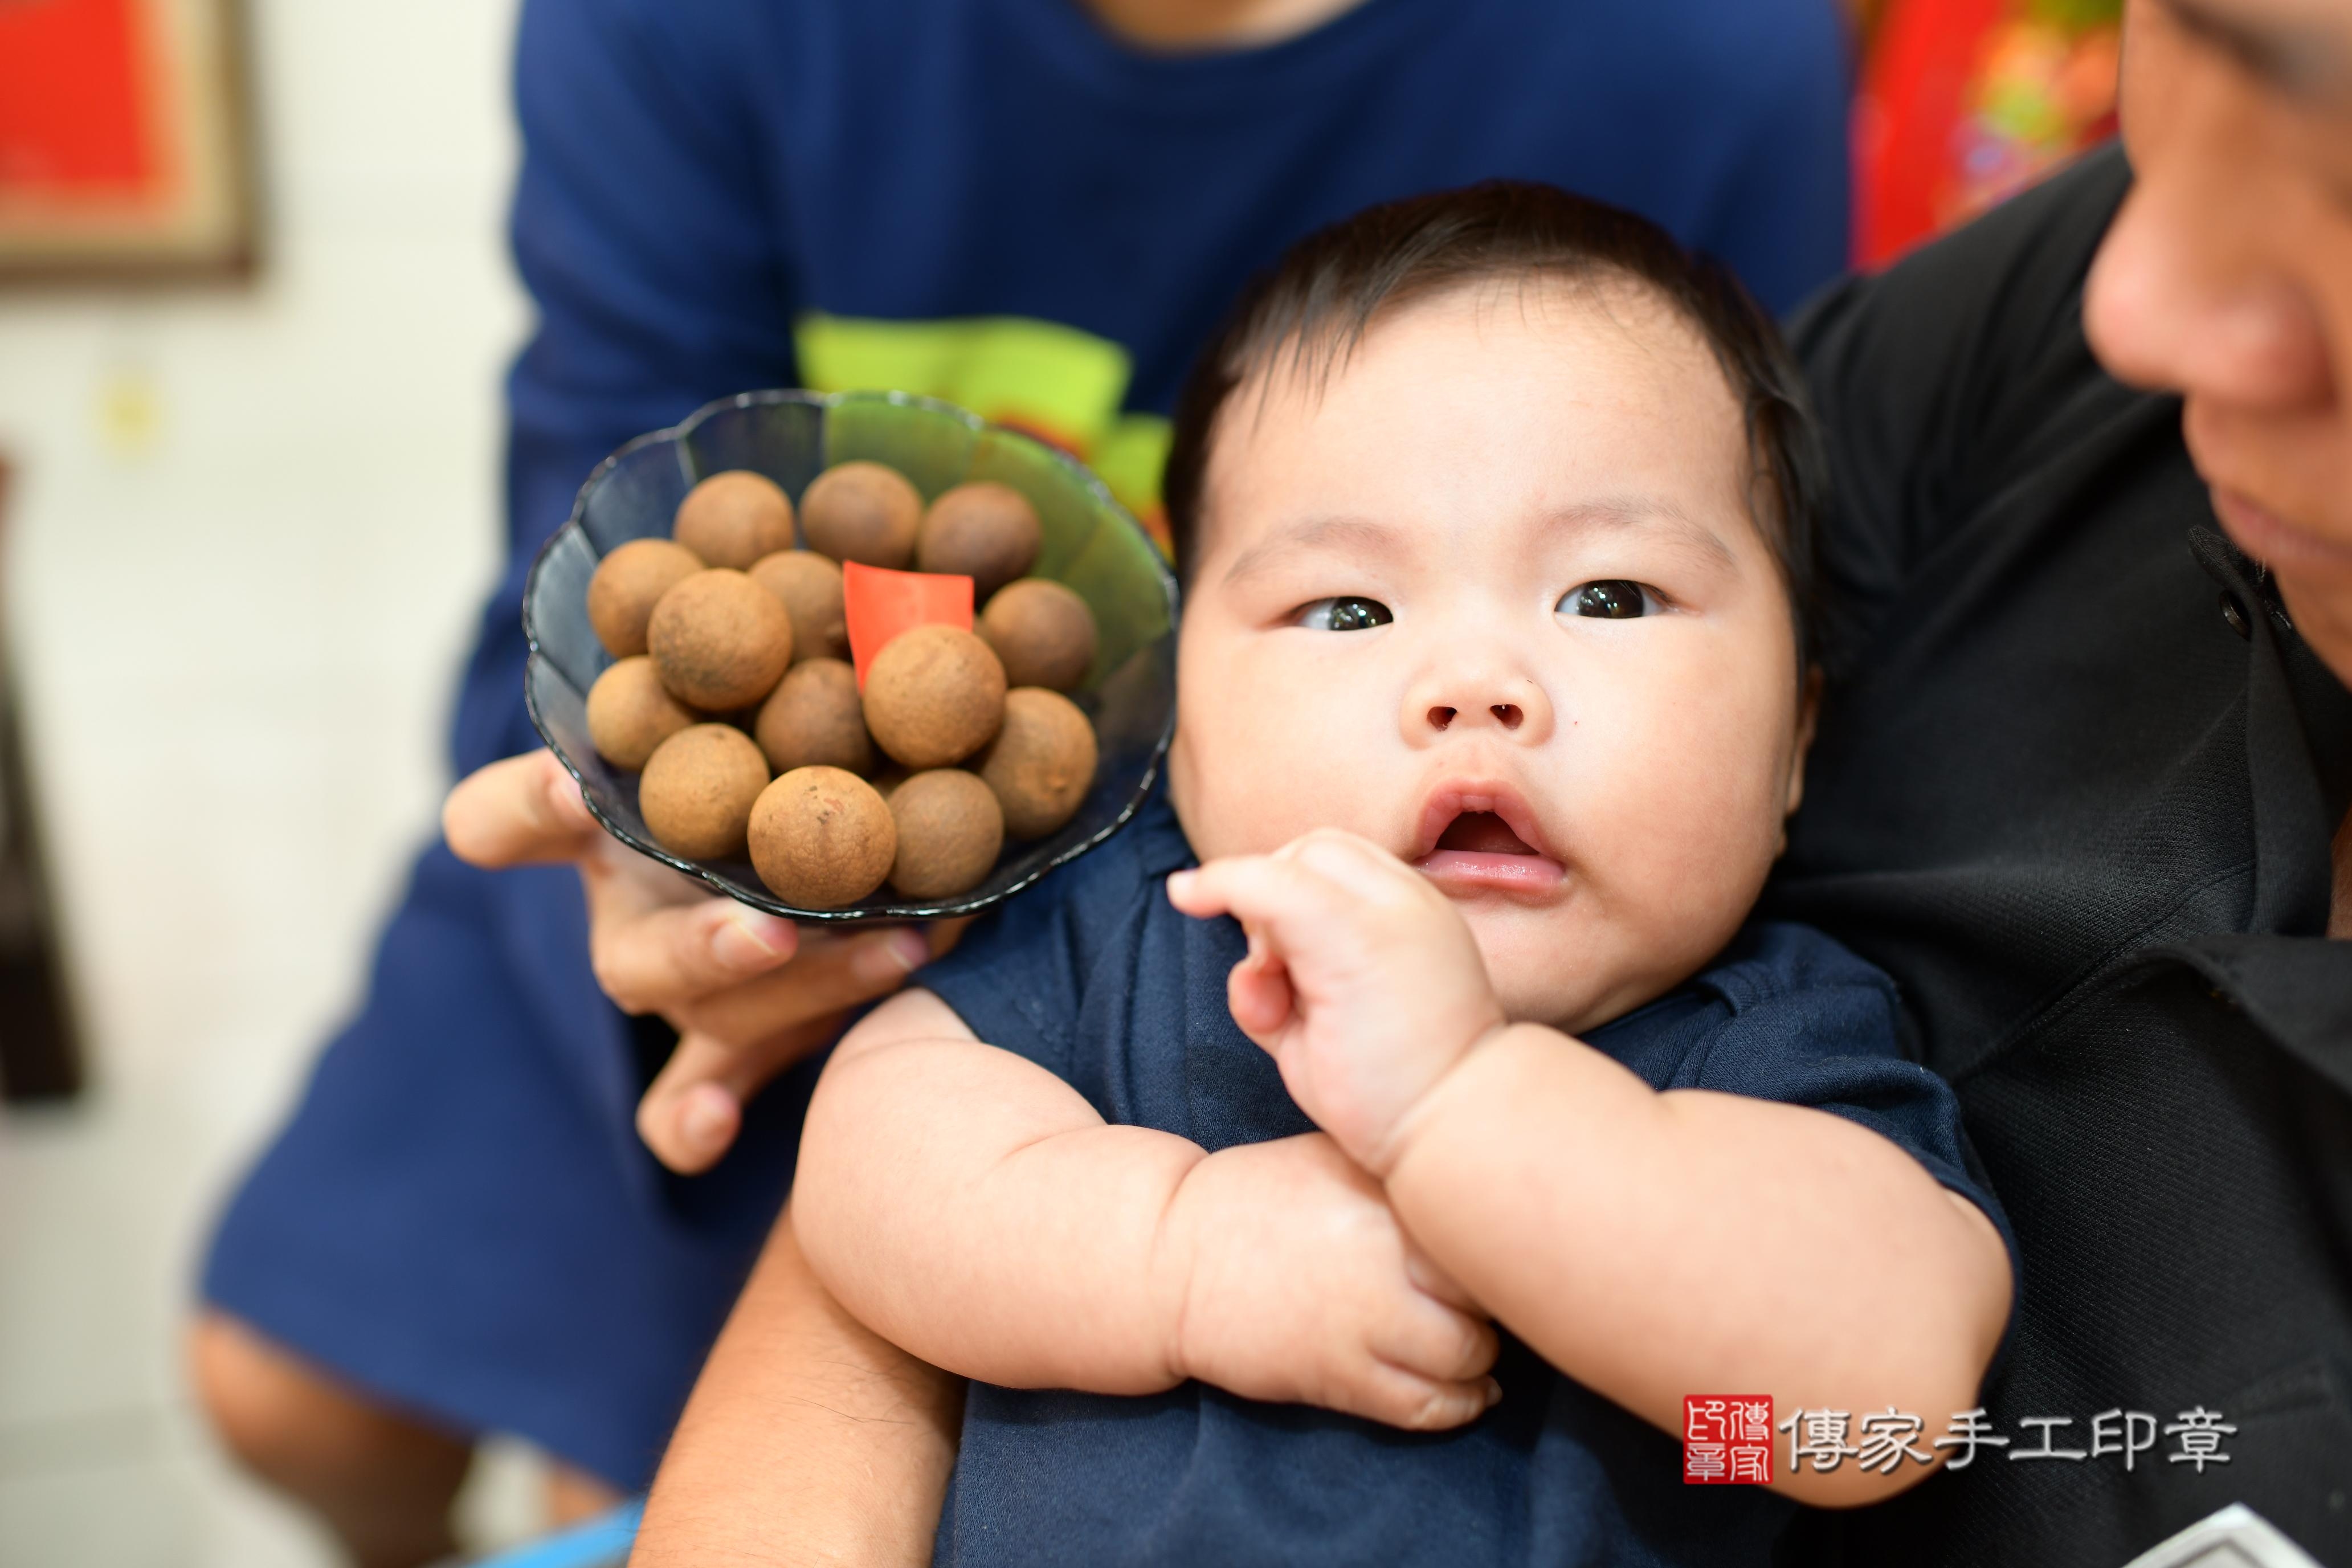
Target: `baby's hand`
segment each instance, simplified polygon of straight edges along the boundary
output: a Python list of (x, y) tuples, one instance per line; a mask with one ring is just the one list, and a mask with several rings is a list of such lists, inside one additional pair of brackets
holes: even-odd
[(1476, 1419), (1499, 1394), (1487, 1373), (1497, 1353), (1495, 1331), (1465, 1295), (1412, 1245), (1377, 1184), (1322, 1133), (1218, 1151), (1192, 1168), (1168, 1212), (1166, 1238), (1175, 1327), (1172, 1357), (1181, 1374), (1258, 1400), (1309, 1404), (1411, 1429), (1441, 1430)]
[(1384, 1177), (1393, 1159), (1399, 1131), (1414, 1105), (1475, 1044), (1506, 1022), (1469, 928), (1444, 893), (1398, 858), (1358, 836), (1323, 828), (1295, 840), (1272, 855), (1226, 858), (1168, 879), (1169, 896), (1178, 909), (1197, 918), (1231, 913), (1249, 932), (1250, 954), (1229, 977), (1229, 1005), (1237, 1025), (1276, 1058), (1286, 1086), (1300, 1107), (1368, 1171)]

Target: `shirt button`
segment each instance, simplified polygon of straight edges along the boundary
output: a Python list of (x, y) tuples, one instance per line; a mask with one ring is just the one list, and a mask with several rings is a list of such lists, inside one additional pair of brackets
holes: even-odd
[(2220, 596), (2221, 615), (2234, 633), (2242, 639), (2251, 639), (2251, 625), (2242, 604), (2234, 594), (2225, 591)]

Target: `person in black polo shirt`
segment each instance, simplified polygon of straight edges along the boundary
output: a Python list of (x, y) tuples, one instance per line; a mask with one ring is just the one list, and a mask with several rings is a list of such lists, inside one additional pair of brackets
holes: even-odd
[[(2021, 1313), (1968, 1464), (1880, 1510), (1814, 1518), (1791, 1563), (2115, 1565), (2229, 1501), (2245, 1500), (2325, 1561), (2352, 1561), (2352, 952), (2343, 835), (2352, 783), (2352, 5), (2344, 0), (2135, 0), (2126, 28), (2125, 153), (2111, 151), (1876, 279), (1849, 283), (1801, 318), (1797, 336), (1829, 434), (1842, 500), (1824, 562), (1852, 604), (1801, 816), (1770, 911), (1825, 927), (1897, 978), (1926, 1061), (1951, 1078), (2023, 1248)], [(958, 1393), (846, 1321), (810, 1281), (786, 1223), (715, 1352), (656, 1485), (638, 1562), (785, 1561), (836, 1547), (845, 1562), (926, 1556)]]
[(1897, 978), (1927, 1064), (1949, 1078), (2022, 1248), (2020, 1312), (2004, 1363), (1986, 1387), (1987, 1427), (2009, 1441), (1887, 1507), (1819, 1525), (1804, 1562), (2116, 1564), (2229, 1501), (2245, 1501), (2325, 1562), (2352, 1558), (2352, 5), (2278, 0), (2140, 0), (2126, 19), (2124, 143), (1876, 279), (1849, 282), (1800, 317), (1794, 335), (1832, 443), (1838, 500), (1824, 560), (1853, 612), (1771, 910), (1828, 929)]

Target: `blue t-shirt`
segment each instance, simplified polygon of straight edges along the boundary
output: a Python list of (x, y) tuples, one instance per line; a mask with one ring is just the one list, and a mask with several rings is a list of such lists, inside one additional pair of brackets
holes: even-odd
[[(895, 387), (940, 395), (1071, 438), (1087, 420), (1060, 396), (1165, 416), (1189, 362), (1248, 279), (1294, 239), (1375, 202), (1500, 177), (1545, 181), (1637, 211), (1731, 266), (1770, 310), (1787, 310), (1844, 268), (1848, 228), (1846, 24), (1834, 0), (1370, 0), (1300, 37), (1265, 48), (1160, 53), (1119, 42), (1073, 0), (536, 0), (526, 5), (518, 48), (518, 97), (526, 150), (512, 219), (517, 260), (541, 319), (510, 380), (512, 589), (596, 460), (628, 438), (744, 388), (856, 381), (878, 365)], [(1114, 352), (1068, 367), (1094, 389), (1052, 388), (1054, 407), (1024, 410), (1017, 393), (1055, 345), (1039, 337), (920, 336), (905, 353), (871, 333), (836, 373), (813, 321), (916, 324), (981, 320), (1054, 323)], [(463, 766), (537, 744), (521, 717), (520, 612), (501, 601), (459, 727)]]
[[(1504, 1399), (1471, 1426), (1424, 1436), (1305, 1406), (1255, 1403), (1193, 1382), (1153, 1397), (1118, 1397), (972, 1384), (935, 1558), (941, 1564), (1444, 1563), (1448, 1564), (1764, 1564), (1794, 1505), (1758, 1487), (1684, 1485), (1676, 1441), (1558, 1373), (1507, 1334), (1496, 1370)], [(986, 918), (920, 978), (985, 1041), (1037, 1061), (1076, 1087), (1108, 1121), (1179, 1133), (1211, 1150), (1313, 1131), (1268, 1057), (1230, 1018), (1225, 978), (1247, 946), (1236, 921), (1190, 920), (1167, 902), (1161, 879), (1193, 859), (1172, 812), (1159, 796), (1126, 831)], [(1899, 1056), (1894, 988), (1884, 974), (1809, 927), (1752, 926), (1702, 976), (1585, 1038), (1657, 1088), (1704, 1088), (1828, 1110), (1882, 1133), (2007, 1228), (1974, 1169), (1954, 1097), (1941, 1079)]]

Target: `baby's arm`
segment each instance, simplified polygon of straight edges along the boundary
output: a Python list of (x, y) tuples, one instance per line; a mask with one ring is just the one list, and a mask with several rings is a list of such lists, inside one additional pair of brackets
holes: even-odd
[[(1561, 1370), (1662, 1427), (1678, 1430), (1685, 1394), (1769, 1393), (1778, 1409), (1908, 1410), (1935, 1422), (1970, 1406), (2006, 1321), (2011, 1289), (2007, 1254), (1992, 1224), (1891, 1141), (1825, 1111), (1700, 1090), (1658, 1091), (1607, 1056), (1554, 1029), (1505, 1023), (1467, 927), (1442, 893), (1395, 858), (1352, 836), (1318, 832), (1269, 857), (1236, 858), (1170, 879), (1171, 897), (1188, 913), (1234, 913), (1252, 931), (1252, 958), (1235, 968), (1230, 987), (1235, 1020), (1276, 1057), (1297, 1102), (1379, 1177), (1412, 1237), (1480, 1301)], [(1926, 1472), (1906, 1462), (1895, 1473), (1780, 1474), (1774, 1488), (1815, 1504), (1861, 1504), (1902, 1489)]]
[(1029, 1060), (981, 1043), (937, 996), (911, 989), (874, 1012), (845, 1037), (825, 1069), (807, 1118), (793, 1205), (799, 1240), (816, 1276), (861, 1322), (929, 1363), (1003, 1385), (1145, 1394), (1195, 1376), (1253, 1398), (1311, 1402), (1403, 1426), (1444, 1426), (1475, 1417), (1488, 1404), (1494, 1335), (1449, 1282), (1413, 1254), (1375, 1184), (1319, 1133), (1208, 1153), (1183, 1138), (1107, 1122), (1068, 1085)]
[[(1922, 1414), (1931, 1438), (1951, 1414), (1970, 1408), (2008, 1315), (2011, 1270), (1994, 1226), (1891, 1141), (1828, 1111), (1703, 1090), (1658, 1091), (1600, 1052), (1547, 1027), (1515, 1025), (1474, 1051), (1425, 1098), (1394, 1145), (1386, 1190), (1413, 1235), (1553, 1363), (1668, 1431), (1679, 1431), (1685, 1394), (1769, 1392), (1778, 1411), (1842, 1409), (1859, 1418), (1891, 1408)], [(1858, 1505), (1893, 1494), (1925, 1477), (1926, 1468), (1905, 1462), (1894, 1472), (1778, 1473), (1775, 1488), (1818, 1506)]]

